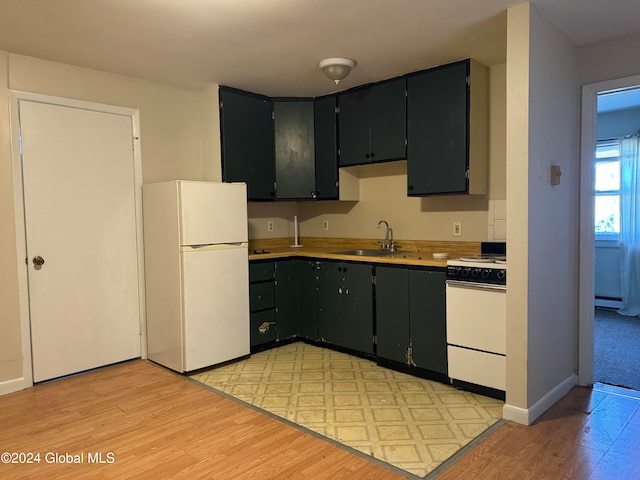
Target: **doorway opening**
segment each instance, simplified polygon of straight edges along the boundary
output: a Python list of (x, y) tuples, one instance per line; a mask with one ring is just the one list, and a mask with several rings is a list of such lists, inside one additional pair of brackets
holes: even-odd
[(596, 93), (595, 155), (591, 154), (593, 176), (593, 211), (592, 220), (594, 241), (593, 258), (593, 281), (594, 291), (592, 308), (594, 313), (593, 332), (593, 381), (640, 391), (640, 350), (636, 347), (640, 341), (640, 317), (634, 315), (627, 306), (629, 299), (628, 291), (629, 275), (625, 271), (625, 247), (631, 240), (628, 234), (630, 223), (621, 217), (623, 211), (629, 209), (622, 206), (622, 196), (629, 196), (629, 170), (622, 167), (628, 153), (623, 153), (626, 143), (640, 131), (640, 85), (631, 85), (611, 90), (601, 90)]

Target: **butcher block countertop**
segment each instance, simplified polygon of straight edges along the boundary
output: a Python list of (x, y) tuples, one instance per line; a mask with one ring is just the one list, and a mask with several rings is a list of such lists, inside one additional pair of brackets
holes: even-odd
[[(302, 247), (295, 248), (290, 246), (294, 244), (294, 237), (285, 238), (262, 239), (249, 241), (249, 261), (283, 259), (291, 257), (304, 257), (320, 259), (358, 261), (368, 263), (375, 263), (439, 267), (446, 267), (447, 260), (480, 253), (480, 242), (463, 242), (408, 240), (397, 240), (399, 246), (397, 251), (391, 255), (379, 256), (351, 255), (336, 253), (342, 251), (358, 249), (381, 249), (377, 239), (330, 238), (318, 237), (303, 237), (298, 240)], [(448, 252), (448, 259), (433, 259), (433, 253)]]

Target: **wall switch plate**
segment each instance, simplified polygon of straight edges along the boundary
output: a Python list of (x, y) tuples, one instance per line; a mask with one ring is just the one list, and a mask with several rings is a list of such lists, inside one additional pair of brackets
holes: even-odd
[(268, 221), (267, 224), (267, 231), (269, 232), (273, 232), (274, 230), (274, 222), (272, 221)]
[(458, 237), (462, 235), (462, 231), (461, 222), (454, 222), (453, 225), (453, 236), (457, 236)]
[(328, 231), (329, 229), (329, 224), (328, 220), (323, 220), (322, 225), (322, 227), (324, 231)]
[(550, 170), (550, 184), (553, 186), (558, 185), (560, 184), (561, 170), (560, 166), (556, 165), (551, 165)]

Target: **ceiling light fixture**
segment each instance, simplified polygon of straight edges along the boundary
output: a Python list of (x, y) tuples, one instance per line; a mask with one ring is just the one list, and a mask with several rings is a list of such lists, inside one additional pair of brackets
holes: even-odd
[(328, 58), (319, 62), (319, 66), (324, 72), (327, 77), (333, 80), (337, 84), (342, 80), (348, 76), (350, 72), (357, 64), (355, 60), (344, 58)]

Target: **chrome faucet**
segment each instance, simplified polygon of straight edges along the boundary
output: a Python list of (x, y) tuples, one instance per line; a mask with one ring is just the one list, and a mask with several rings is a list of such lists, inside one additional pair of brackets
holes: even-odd
[(383, 250), (389, 250), (393, 251), (394, 249), (393, 235), (393, 231), (389, 224), (386, 220), (380, 220), (377, 225), (378, 230), (380, 228), (381, 224), (385, 224), (386, 227), (385, 238), (383, 241), (379, 241)]

